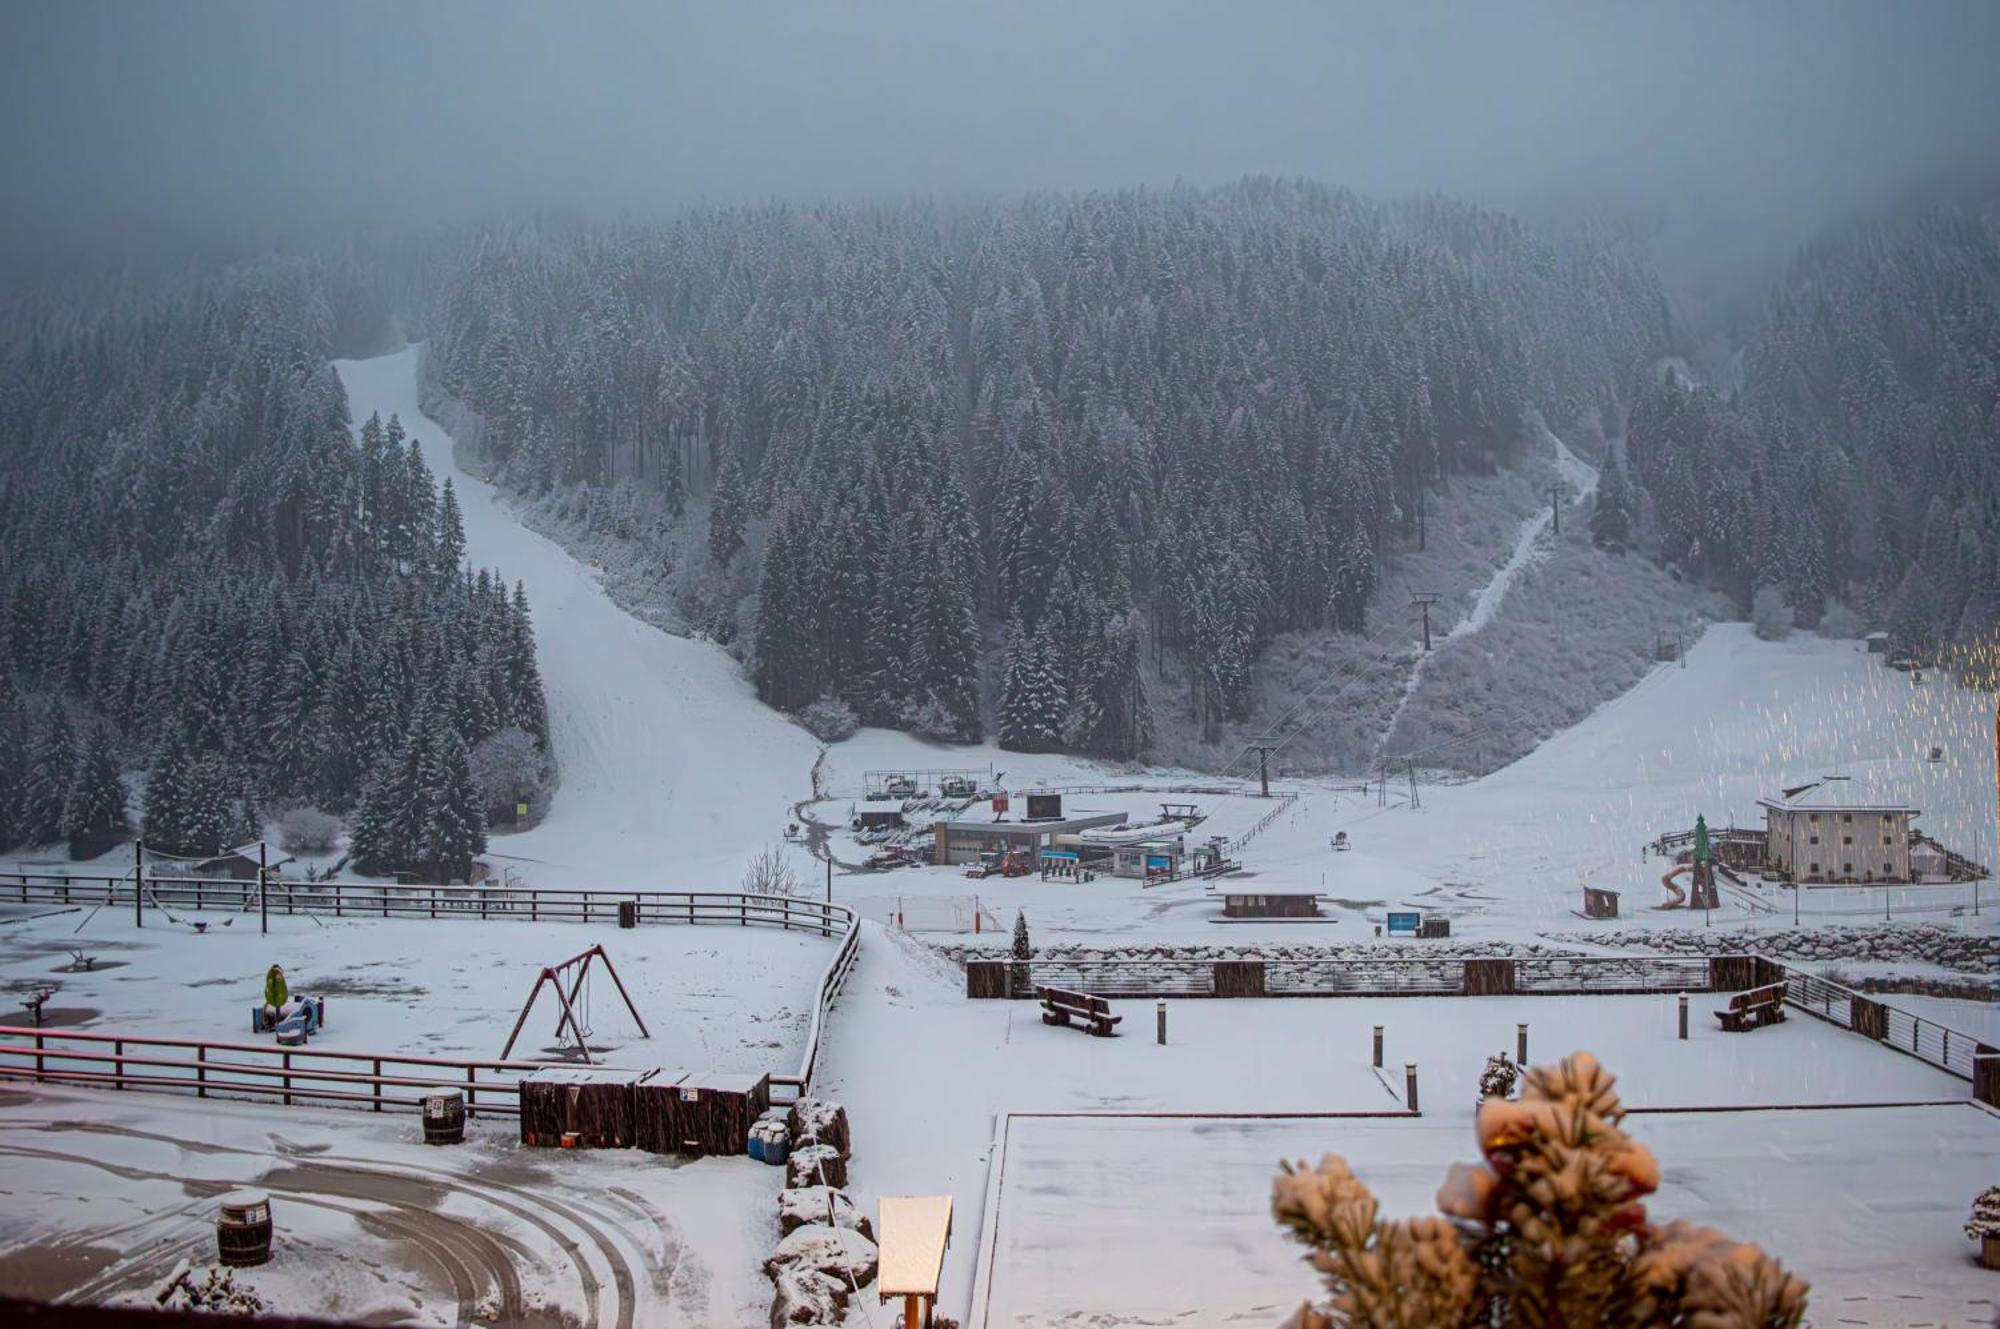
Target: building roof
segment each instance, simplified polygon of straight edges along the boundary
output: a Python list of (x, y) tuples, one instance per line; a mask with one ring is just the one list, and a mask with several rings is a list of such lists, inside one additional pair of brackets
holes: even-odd
[(990, 820), (990, 807), (986, 818), (963, 815), (938, 820), (951, 833), (983, 833), (1039, 836), (1076, 833), (1089, 828), (1123, 823), (1127, 815), (1120, 811), (1075, 811), (1059, 820)]
[(1915, 816), (1919, 810), (1905, 801), (1899, 800), (1870, 784), (1842, 776), (1827, 776), (1806, 784), (1784, 790), (1779, 797), (1759, 799), (1760, 806), (1779, 812), (1840, 812), (1907, 813)]

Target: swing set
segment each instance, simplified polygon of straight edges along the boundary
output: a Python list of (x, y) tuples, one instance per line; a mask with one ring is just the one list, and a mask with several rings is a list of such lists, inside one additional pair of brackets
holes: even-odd
[(587, 985), (592, 960), (600, 960), (644, 1038), (650, 1038), (650, 1034), (601, 945), (594, 945), (585, 951), (557, 965), (542, 969), (498, 1059), (507, 1060), (544, 985), (552, 986), (561, 1009), (555, 1032), (558, 1043), (562, 1041), (566, 1029), (575, 1037), (578, 1051), (585, 1064), (593, 1064), (587, 1042), (592, 1032), (590, 1025), (590, 992)]

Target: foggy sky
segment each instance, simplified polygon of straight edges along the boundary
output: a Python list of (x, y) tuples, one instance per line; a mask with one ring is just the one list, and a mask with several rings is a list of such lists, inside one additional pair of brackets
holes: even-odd
[(1610, 200), (1727, 247), (1753, 232), (1786, 237), (1905, 187), (2000, 162), (2000, 3), (1980, 2), (1365, 5), (1266, 3), (745, 4), (282, 3), (4, 0), (0, 22), (0, 242), (17, 262), (54, 244), (112, 251), (138, 236), (209, 231), (261, 237), (362, 221), (452, 220), (554, 206), (597, 217), (648, 217), (687, 203), (1219, 182), (1250, 172), (1300, 174), (1378, 194), (1438, 189), (1534, 214), (1559, 200)]

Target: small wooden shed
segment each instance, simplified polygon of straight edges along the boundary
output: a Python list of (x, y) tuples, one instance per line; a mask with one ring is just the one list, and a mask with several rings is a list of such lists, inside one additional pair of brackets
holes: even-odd
[(750, 1127), (770, 1105), (770, 1077), (766, 1073), (672, 1072), (658, 1073), (638, 1088), (635, 1095), (636, 1144), (647, 1151), (691, 1156), (745, 1154)]
[(1584, 887), (1584, 917), (1592, 919), (1612, 919), (1618, 917), (1620, 892), (1603, 888)]
[(1225, 895), (1224, 918), (1310, 918), (1319, 916), (1318, 894), (1314, 892), (1278, 892), (1265, 890), (1256, 892), (1229, 893)]
[(655, 1075), (656, 1071), (600, 1067), (551, 1067), (530, 1073), (519, 1082), (520, 1138), (523, 1145), (560, 1148), (566, 1135), (574, 1135), (576, 1148), (624, 1148), (634, 1144), (635, 1088)]

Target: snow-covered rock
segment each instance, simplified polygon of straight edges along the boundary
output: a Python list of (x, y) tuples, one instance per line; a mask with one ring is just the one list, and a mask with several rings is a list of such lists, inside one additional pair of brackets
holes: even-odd
[(809, 1144), (792, 1149), (787, 1160), (788, 1189), (807, 1188), (823, 1184), (837, 1188), (847, 1185), (846, 1159), (838, 1149), (826, 1144)]
[(773, 1329), (784, 1329), (788, 1326), (832, 1326), (843, 1322), (850, 1291), (844, 1282), (812, 1268), (781, 1268), (774, 1275), (774, 1291), (769, 1323)]
[(825, 1099), (802, 1098), (792, 1106), (788, 1120), (791, 1139), (795, 1145), (820, 1144), (833, 1147), (844, 1160), (850, 1155), (851, 1135), (845, 1109), (840, 1103)]
[(1756, 954), (1771, 958), (1811, 961), (1857, 960), (1918, 962), (1971, 972), (1990, 973), (2000, 961), (2000, 945), (1992, 935), (1958, 931), (1930, 924), (1885, 923), (1866, 926), (1823, 927), (1751, 932), (1716, 929), (1633, 929), (1587, 934), (1548, 934), (1556, 942), (1589, 942), (1600, 946), (1675, 954)]
[(829, 1186), (816, 1185), (782, 1190), (779, 1201), (780, 1232), (788, 1234), (803, 1226), (819, 1224), (855, 1230), (872, 1240), (872, 1228), (867, 1217), (859, 1211), (845, 1192)]
[(798, 1228), (783, 1238), (765, 1264), (765, 1270), (776, 1280), (787, 1270), (807, 1269), (828, 1275), (845, 1285), (864, 1286), (875, 1279), (879, 1260), (877, 1246), (870, 1238), (850, 1228), (810, 1224)]

